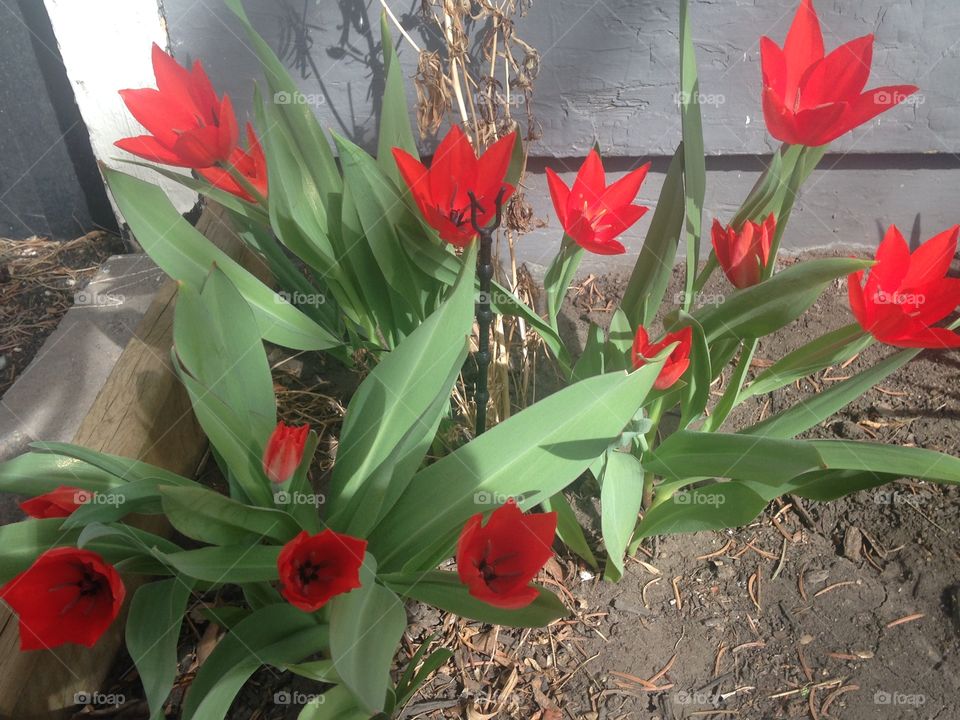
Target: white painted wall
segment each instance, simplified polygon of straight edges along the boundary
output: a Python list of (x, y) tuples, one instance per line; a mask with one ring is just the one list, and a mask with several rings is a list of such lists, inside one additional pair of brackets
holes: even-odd
[(118, 138), (142, 134), (143, 129), (129, 114), (117, 92), (122, 88), (156, 87), (150, 57), (151, 44), (155, 42), (162, 48), (170, 47), (166, 25), (158, 0), (44, 0), (67, 72), (74, 89), (77, 103), (90, 134), (92, 149), (98, 161), (160, 185), (182, 213), (188, 210), (196, 203), (196, 194), (150, 170), (121, 162), (120, 158), (134, 158), (113, 145)]

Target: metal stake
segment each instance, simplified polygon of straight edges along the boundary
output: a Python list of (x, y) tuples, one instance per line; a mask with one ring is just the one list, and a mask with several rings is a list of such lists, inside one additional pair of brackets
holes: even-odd
[(486, 430), (486, 411), (489, 398), (488, 383), (488, 370), (491, 358), (490, 347), (490, 325), (492, 317), (490, 297), (493, 274), (492, 253), (492, 233), (500, 226), (502, 214), (502, 203), (506, 188), (502, 188), (495, 199), (496, 215), (494, 223), (486, 227), (480, 227), (477, 220), (478, 212), (485, 212), (473, 193), (468, 192), (471, 202), (471, 222), (480, 239), (477, 272), (480, 292), (476, 306), (476, 314), (479, 331), (478, 350), (477, 354), (478, 374), (475, 396), (477, 410), (475, 435), (478, 436)]

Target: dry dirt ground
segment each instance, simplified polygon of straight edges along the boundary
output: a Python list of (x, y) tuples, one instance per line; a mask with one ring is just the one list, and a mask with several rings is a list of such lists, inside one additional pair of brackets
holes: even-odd
[[(423, 606), (409, 605), (410, 628), (403, 642), (407, 658), (427, 639), (455, 650), (453, 658), (433, 676), (403, 712), (403, 718), (513, 718), (527, 720), (722, 719), (831, 718), (846, 720), (960, 718), (960, 543), (956, 521), (960, 498), (957, 490), (907, 481), (828, 504), (786, 499), (772, 504), (758, 521), (737, 530), (661, 538), (644, 546), (619, 584), (607, 584), (575, 557), (561, 551), (540, 579), (566, 598), (572, 616), (543, 630), (515, 630), (465, 622)], [(894, 442), (960, 454), (960, 367), (955, 353), (926, 352), (809, 435)], [(756, 368), (851, 320), (843, 288), (838, 283), (798, 322), (762, 342), (756, 355)], [(260, 671), (237, 699), (230, 717), (237, 720), (295, 718), (300, 708), (275, 704), (275, 692), (317, 693), (308, 683), (270, 669)], [(874, 345), (851, 363), (743, 405), (728, 425), (750, 424), (888, 355), (891, 349)], [(568, 296), (564, 314), (567, 335), (581, 337), (588, 318), (605, 325), (623, 286), (623, 277), (594, 278)], [(571, 497), (584, 519), (597, 518), (588, 477), (573, 486)], [(196, 622), (184, 635), (186, 660), (210, 639), (210, 628)], [(127, 658), (118, 661), (115, 684), (135, 699), (139, 690)], [(323, 400), (330, 419), (330, 443), (335, 443), (337, 402)], [(308, 368), (301, 389), (324, 396)], [(310, 396), (293, 394), (290, 400), (309, 404)], [(131, 709), (117, 717), (147, 717)]]

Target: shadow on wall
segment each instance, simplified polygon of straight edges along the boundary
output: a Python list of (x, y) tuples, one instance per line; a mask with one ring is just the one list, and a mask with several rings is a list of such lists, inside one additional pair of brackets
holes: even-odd
[[(294, 76), (307, 87), (315, 83), (339, 131), (359, 146), (370, 148), (376, 145), (376, 129), (379, 125), (385, 80), (379, 21), (381, 5), (374, 0), (336, 0), (341, 19), (336, 26), (338, 33), (335, 44), (317, 45), (317, 35), (330, 36), (329, 28), (317, 24), (316, 0), (282, 0), (277, 9), (279, 29), (275, 51)], [(420, 11), (422, 0), (410, 0), (408, 10), (401, 11), (391, 3), (391, 8), (406, 31), (427, 51), (442, 51), (446, 45), (440, 28)], [(332, 91), (324, 77), (330, 72), (329, 59), (337, 63), (346, 60), (360, 65), (366, 70), (341, 88)], [(474, 21), (466, 27), (473, 43), (470, 49), (471, 58), (481, 58), (480, 39), (483, 29)], [(363, 88), (365, 102), (369, 103), (370, 115), (358, 114), (354, 93), (357, 86)], [(403, 42), (401, 52), (415, 52)], [(396, 28), (391, 25), (392, 35), (397, 38)]]

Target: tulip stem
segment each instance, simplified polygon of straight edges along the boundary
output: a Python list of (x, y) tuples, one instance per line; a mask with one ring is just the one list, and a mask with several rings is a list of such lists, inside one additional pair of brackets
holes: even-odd
[(228, 162), (220, 164), (249, 196), (254, 199), (255, 203), (266, 210), (268, 206), (266, 199), (233, 164)]
[(475, 437), (481, 434), (486, 430), (486, 411), (489, 398), (488, 381), (489, 364), (491, 359), (490, 346), (490, 328), (492, 317), (490, 298), (493, 274), (492, 249), (492, 235), (501, 223), (503, 198), (506, 190), (502, 187), (495, 200), (496, 214), (494, 222), (489, 226), (481, 227), (478, 222), (478, 213), (485, 212), (474, 194), (470, 191), (471, 209), (471, 222), (480, 239), (477, 273), (479, 282), (479, 296), (476, 305), (476, 314), (478, 326), (478, 349), (477, 354), (478, 374), (475, 393), (476, 411)]

